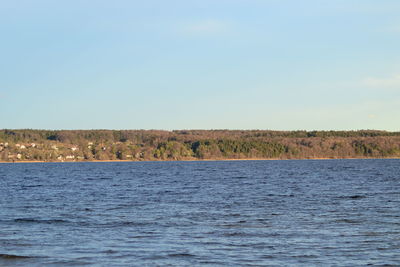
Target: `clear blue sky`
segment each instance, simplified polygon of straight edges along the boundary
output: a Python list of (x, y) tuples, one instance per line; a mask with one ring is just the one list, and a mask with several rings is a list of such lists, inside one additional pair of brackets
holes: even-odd
[(362, 129), (400, 130), (400, 0), (168, 0), (117, 0), (113, 1), (93, 0), (0, 0), (0, 128), (72, 129), (203, 129), (353, 130)]

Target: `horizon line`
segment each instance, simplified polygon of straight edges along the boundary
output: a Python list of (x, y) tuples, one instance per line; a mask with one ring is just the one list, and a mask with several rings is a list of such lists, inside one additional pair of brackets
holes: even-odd
[(1, 128), (0, 130), (3, 131), (8, 130), (12, 131), (14, 130), (19, 131), (23, 130), (46, 131), (163, 131), (167, 132), (184, 131), (259, 131), (282, 132), (358, 132), (365, 131), (382, 132), (386, 132), (391, 133), (400, 132), (400, 130), (390, 131), (392, 130), (372, 129), (363, 129), (339, 130), (335, 129), (325, 130), (327, 129), (321, 130), (314, 129), (312, 130), (301, 129), (289, 130), (263, 129), (228, 129), (224, 128), (196, 129), (155, 129), (157, 128), (149, 129), (132, 129), (127, 128), (123, 129), (112, 129), (102, 128), (80, 129), (49, 129), (41, 128), (43, 129), (37, 128)]

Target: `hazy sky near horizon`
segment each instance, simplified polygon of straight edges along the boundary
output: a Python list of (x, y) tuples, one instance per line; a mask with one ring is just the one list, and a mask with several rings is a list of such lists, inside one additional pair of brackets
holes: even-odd
[(289, 130), (343, 130), (374, 129), (400, 131), (400, 0), (169, 0), (117, 0), (113, 1), (97, 0), (24, 0), (12, 1), (0, 0), (0, 128), (73, 129), (262, 129)]

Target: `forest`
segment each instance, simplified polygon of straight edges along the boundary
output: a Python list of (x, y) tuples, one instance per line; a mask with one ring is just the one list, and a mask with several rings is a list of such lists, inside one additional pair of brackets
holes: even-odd
[(342, 158), (400, 158), (400, 132), (392, 132), (372, 130), (346, 131), (282, 131), (260, 130), (176, 130), (172, 131), (154, 130), (44, 130), (22, 129), (17, 130), (3, 129), (0, 133), (0, 161), (5, 162), (34, 161), (54, 162), (65, 161), (93, 161), (120, 160), (137, 161), (180, 160), (217, 160), (240, 159), (308, 159), (329, 158), (333, 159)]

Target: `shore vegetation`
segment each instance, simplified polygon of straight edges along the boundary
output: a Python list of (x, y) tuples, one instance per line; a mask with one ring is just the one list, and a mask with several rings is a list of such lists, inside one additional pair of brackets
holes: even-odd
[(32, 161), (43, 161), (47, 162), (70, 161), (123, 160), (135, 161), (154, 160), (213, 160), (236, 159), (296, 159), (333, 158), (400, 158), (400, 132), (392, 132), (372, 130), (348, 131), (281, 131), (259, 130), (177, 130), (173, 131), (151, 130), (43, 130), (22, 129), (18, 130), (2, 129), (0, 133), (0, 161), (7, 162)]

